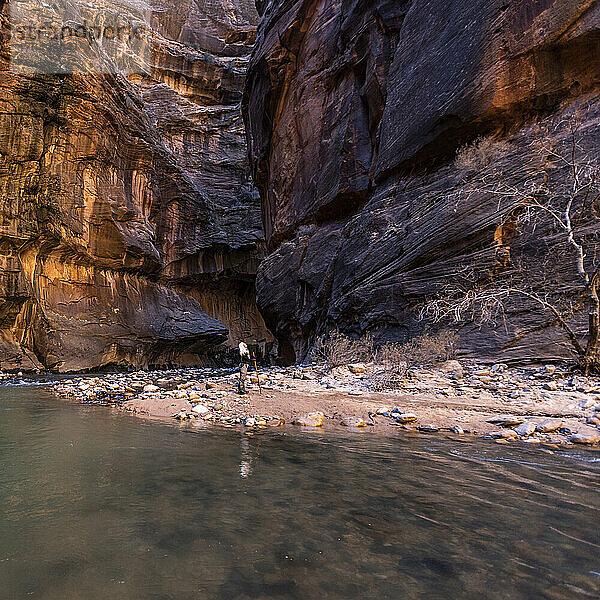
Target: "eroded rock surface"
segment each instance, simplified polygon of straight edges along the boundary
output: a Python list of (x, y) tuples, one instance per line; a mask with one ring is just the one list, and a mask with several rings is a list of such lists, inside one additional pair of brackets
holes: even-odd
[[(30, 75), (10, 71), (11, 49), (9, 42), (9, 4), (2, 11), (0, 83), (0, 368), (49, 368), (67, 371), (115, 365), (190, 364), (202, 361), (207, 352), (227, 341), (269, 342), (270, 338), (254, 302), (253, 282), (263, 243), (258, 195), (250, 180), (240, 102), (249, 53), (254, 41), (257, 15), (251, 0), (205, 2), (198, 0), (159, 0), (148, 17), (150, 48), (140, 60), (146, 61), (139, 75), (97, 74), (90, 56), (80, 52), (81, 72), (70, 75)], [(87, 2), (81, 9), (89, 19), (100, 9)]]
[[(521, 2), (493, 0), (451, 3), (440, 0), (268, 0), (261, 3), (262, 19), (247, 79), (244, 103), (253, 172), (261, 194), (269, 254), (258, 270), (257, 289), (259, 305), (271, 329), (276, 332), (284, 359), (304, 358), (315, 335), (335, 326), (357, 335), (373, 329), (381, 340), (402, 340), (421, 329), (415, 310), (425, 297), (476, 267), (493, 275), (507, 268), (513, 246), (518, 246), (539, 291), (562, 294), (571, 289), (576, 276), (566, 247), (551, 226), (537, 228), (535, 244), (522, 242), (518, 234), (502, 226), (503, 207), (490, 195), (460, 193), (474, 175), (455, 163), (457, 149), (483, 135), (505, 142), (495, 162), (518, 181), (540, 128), (549, 133), (553, 144), (564, 144), (575, 117), (584, 114), (580, 143), (594, 161), (599, 161), (600, 3), (587, 0)], [(561, 335), (550, 318), (520, 300), (508, 307), (507, 320), (482, 330), (474, 323), (461, 328), (462, 351), (483, 357), (504, 353), (507, 358), (555, 357), (562, 354)], [(553, 170), (557, 190), (567, 178), (560, 164)], [(584, 330), (586, 317), (580, 309), (572, 325)], [(560, 259), (541, 266), (548, 248)]]

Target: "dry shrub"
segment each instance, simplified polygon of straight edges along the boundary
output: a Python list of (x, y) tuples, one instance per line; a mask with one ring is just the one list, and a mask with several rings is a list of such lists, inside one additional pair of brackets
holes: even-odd
[(404, 344), (392, 343), (384, 345), (378, 349), (375, 358), (376, 367), (370, 378), (371, 386), (377, 391), (382, 391), (399, 388), (408, 375), (409, 369), (419, 367), (430, 367), (449, 360), (455, 356), (456, 346), (456, 333), (444, 331), (436, 334), (424, 334), (411, 340)]
[(449, 360), (455, 356), (456, 346), (456, 333), (448, 331), (443, 331), (436, 334), (424, 334), (411, 340), (403, 345), (403, 350), (405, 359), (410, 367), (431, 367), (442, 362)]
[(347, 364), (359, 362), (371, 361), (374, 354), (373, 334), (368, 333), (364, 335), (359, 339), (353, 339), (342, 333), (338, 330), (334, 330), (326, 336), (321, 336), (316, 339), (315, 346), (312, 355), (314, 360), (325, 362), (329, 369)]
[(399, 366), (405, 364), (408, 369), (408, 365), (405, 356), (405, 345), (397, 343), (389, 343), (380, 347), (377, 351), (375, 358), (375, 363), (385, 366)]
[(467, 171), (476, 171), (487, 167), (509, 151), (510, 146), (506, 141), (500, 140), (496, 140), (491, 137), (479, 137), (473, 142), (458, 149), (455, 160), (456, 166)]
[(375, 358), (376, 367), (369, 378), (372, 386), (375, 391), (382, 391), (399, 388), (404, 380), (406, 379), (409, 366), (405, 356), (405, 345), (396, 343), (389, 343), (380, 347), (377, 351)]

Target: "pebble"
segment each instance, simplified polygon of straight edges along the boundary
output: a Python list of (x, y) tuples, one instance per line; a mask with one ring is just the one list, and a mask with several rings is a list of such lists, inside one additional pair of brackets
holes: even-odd
[(349, 364), (348, 367), (351, 373), (356, 374), (354, 375), (362, 374), (366, 373), (366, 367), (364, 363), (357, 363), (353, 364)]
[(451, 433), (452, 432), (458, 435), (462, 435), (464, 434), (464, 430), (459, 426), (458, 425), (454, 425), (451, 429)]
[(551, 419), (546, 419), (542, 421), (536, 425), (536, 430), (541, 433), (548, 433), (553, 432), (561, 428), (563, 424), (563, 421), (559, 419), (555, 419), (549, 418)]
[(361, 418), (354, 418), (345, 418), (341, 420), (341, 425), (350, 427), (363, 428), (368, 426), (368, 423)]
[(206, 406), (202, 404), (196, 404), (192, 409), (193, 412), (200, 414), (205, 414), (211, 411), (210, 410), (207, 406)]
[(544, 387), (545, 390), (553, 391), (557, 391), (558, 387), (556, 382), (554, 381), (548, 381), (550, 382), (546, 382), (543, 387)]
[(536, 431), (536, 427), (535, 423), (531, 422), (524, 422), (518, 426), (514, 429), (515, 433), (521, 436), (527, 436), (531, 435)]
[(403, 424), (406, 423), (417, 421), (418, 419), (417, 415), (416, 415), (412, 413), (401, 413), (395, 415), (395, 418), (398, 422)]
[(143, 387), (143, 392), (148, 393), (156, 392), (159, 391), (160, 388), (157, 386), (152, 384), (148, 384)]
[(570, 437), (570, 441), (577, 444), (594, 444), (600, 442), (600, 433), (576, 433)]
[(541, 446), (542, 445), (545, 448), (555, 450), (555, 449), (559, 449), (560, 447), (558, 444), (550, 442), (542, 442)]
[(449, 360), (440, 365), (440, 371), (448, 373), (463, 373), (463, 368), (458, 360)]
[(490, 434), (493, 438), (497, 438), (510, 439), (518, 437), (518, 434), (512, 429), (506, 429), (508, 430), (503, 430), (495, 432), (493, 432)]
[(486, 422), (503, 426), (504, 427), (510, 427), (514, 426), (519, 425), (525, 422), (525, 417), (510, 416), (504, 415), (500, 416), (489, 418)]
[(316, 412), (312, 412), (308, 414), (293, 421), (293, 424), (302, 426), (319, 427), (323, 426), (324, 418), (324, 414), (318, 411)]
[(420, 425), (415, 428), (419, 431), (429, 433), (438, 432), (439, 428), (431, 424), (426, 424), (428, 425)]

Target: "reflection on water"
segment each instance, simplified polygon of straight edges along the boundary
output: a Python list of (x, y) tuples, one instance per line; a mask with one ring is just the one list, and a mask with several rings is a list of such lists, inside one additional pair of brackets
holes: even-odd
[(535, 450), (482, 443), (467, 445), (433, 439), (385, 439), (360, 432), (341, 436), (285, 430), (250, 437), (241, 432), (211, 429), (191, 434), (167, 425), (150, 423), (95, 407), (75, 406), (53, 400), (42, 388), (0, 388), (0, 598), (57, 600), (318, 599), (366, 598), (475, 599), (600, 598), (600, 454), (580, 452), (551, 456)]

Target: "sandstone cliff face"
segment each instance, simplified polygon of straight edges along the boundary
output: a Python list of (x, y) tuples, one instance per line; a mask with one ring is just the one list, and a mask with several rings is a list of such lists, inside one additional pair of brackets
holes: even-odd
[[(426, 294), (433, 293), (468, 269), (497, 271), (504, 251), (521, 243), (518, 237), (507, 242), (498, 234), (503, 212), (496, 200), (483, 194), (460, 195), (470, 176), (452, 160), (458, 148), (484, 134), (507, 141), (497, 163), (518, 179), (540, 127), (550, 132), (556, 144), (563, 144), (575, 112), (585, 112), (581, 144), (595, 161), (599, 161), (600, 3), (588, 0), (567, 0), (446, 2), (441, 0), (268, 0), (261, 3), (262, 19), (247, 78), (244, 105), (253, 174), (261, 195), (269, 251), (257, 274), (258, 302), (266, 320), (279, 339), (284, 358), (291, 360), (304, 357), (315, 334), (334, 326), (356, 335), (372, 329), (381, 340), (402, 340), (424, 327), (414, 313)], [(461, 327), (462, 350), (482, 356), (513, 358), (555, 356), (564, 352), (556, 342), (562, 337), (548, 318), (522, 302), (514, 303), (507, 322), (481, 330), (473, 323)], [(520, 248), (540, 290), (564, 294), (576, 277), (555, 230), (541, 227), (535, 243)], [(541, 270), (542, 248), (563, 259)], [(589, 225), (591, 234), (599, 229), (596, 221)], [(562, 170), (557, 166), (555, 176), (560, 182)]]
[(147, 71), (134, 77), (86, 72), (86, 56), (79, 57), (84, 67), (75, 75), (32, 75), (12, 72), (7, 6), (2, 14), (2, 50), (0, 70), (0, 362), (0, 368), (48, 368), (66, 371), (108, 366), (198, 363), (211, 349), (229, 340), (269, 341), (269, 335), (254, 303), (253, 281), (263, 241), (257, 192), (250, 181), (240, 103), (248, 56), (254, 39), (257, 15), (251, 1), (161, 0), (152, 12)]

